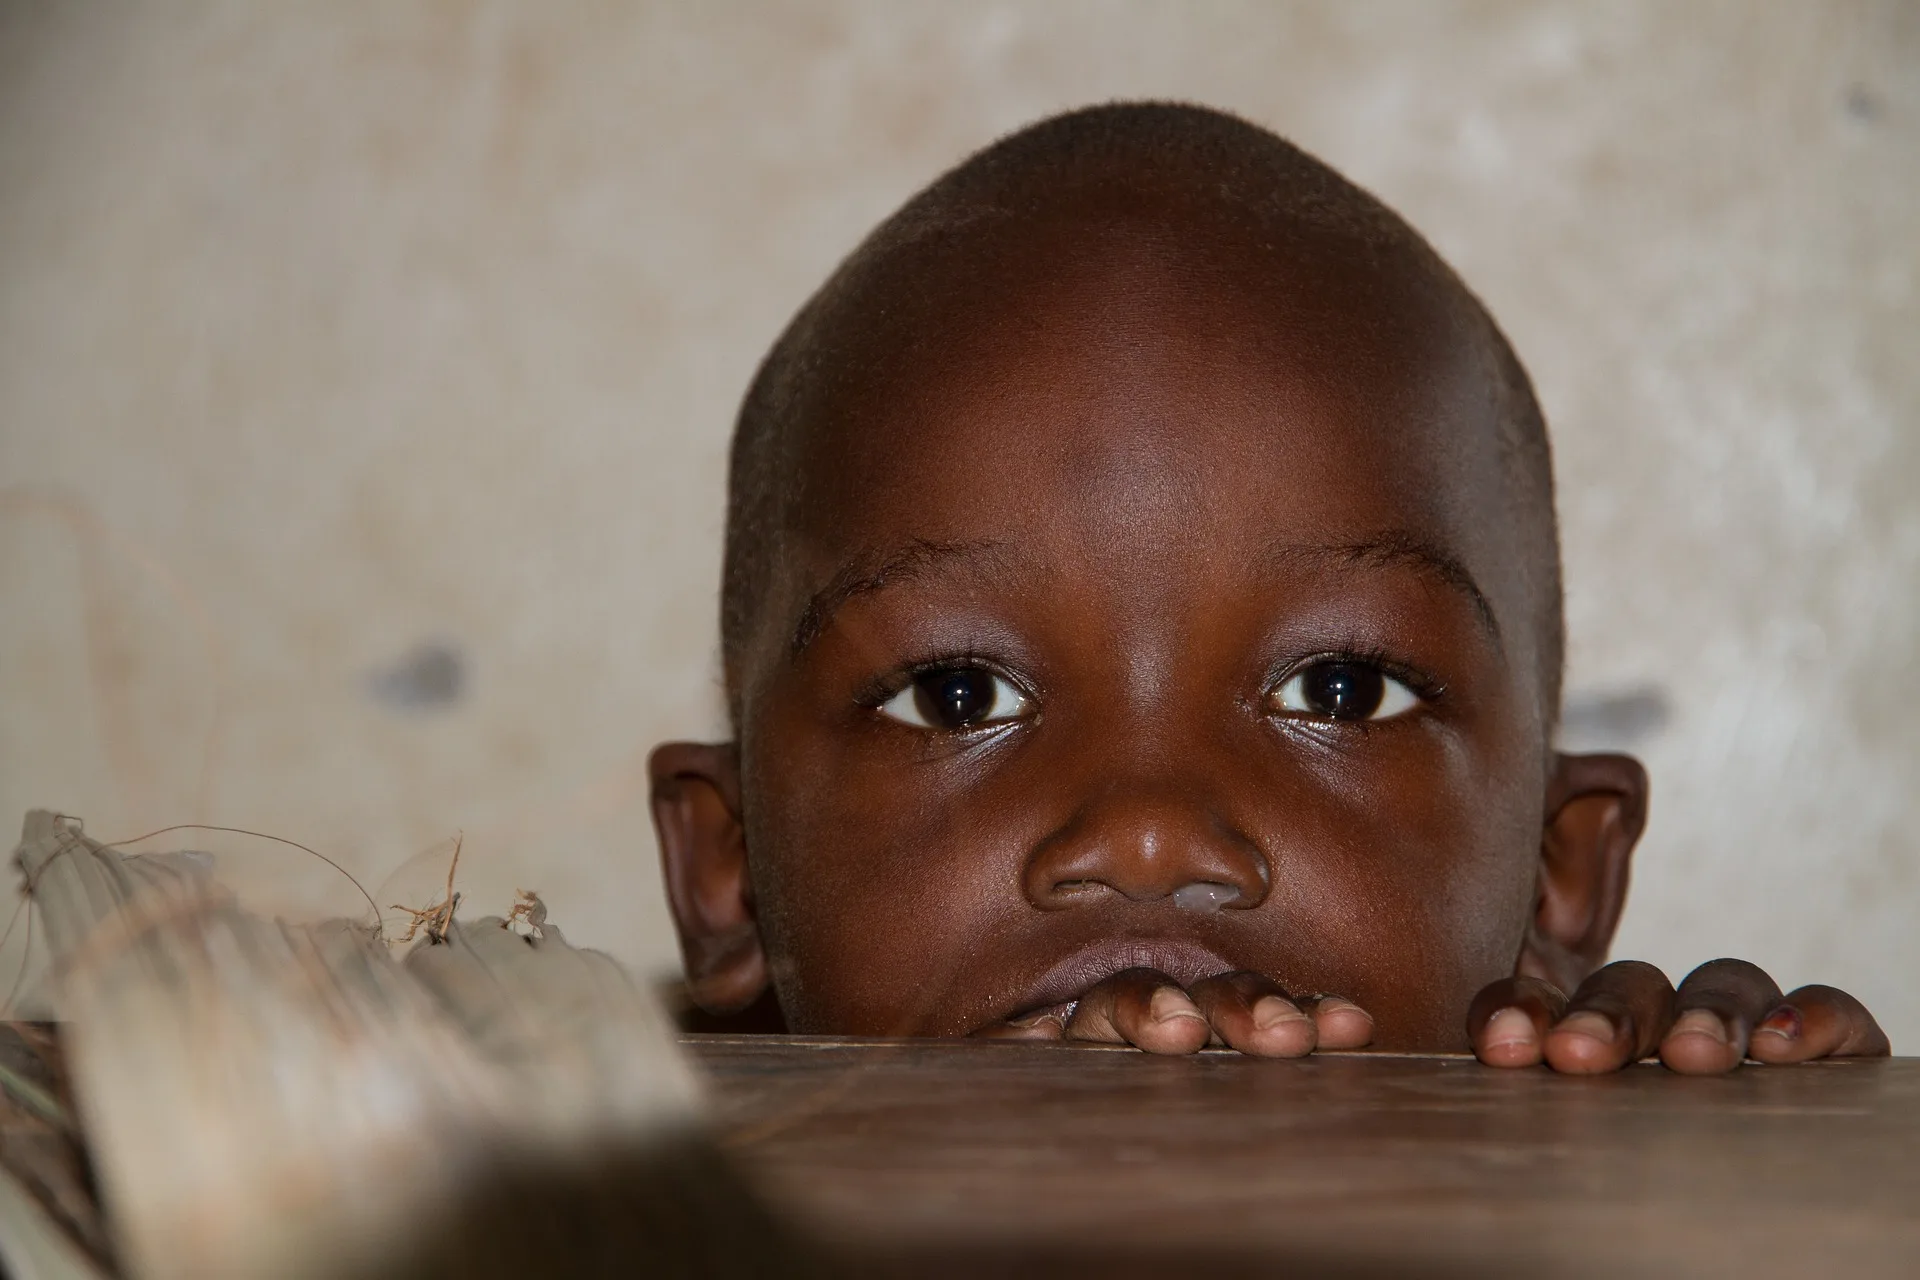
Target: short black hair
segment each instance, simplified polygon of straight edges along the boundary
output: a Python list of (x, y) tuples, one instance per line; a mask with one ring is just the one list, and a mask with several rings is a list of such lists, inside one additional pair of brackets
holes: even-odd
[(1282, 232), (1318, 231), (1365, 250), (1397, 253), (1462, 301), (1478, 327), (1511, 508), (1535, 552), (1524, 559), (1540, 614), (1543, 706), (1550, 725), (1557, 715), (1564, 653), (1563, 603), (1550, 448), (1542, 414), (1524, 369), (1488, 311), (1417, 232), (1380, 201), (1301, 149), (1267, 130), (1221, 110), (1183, 103), (1125, 101), (1071, 111), (1028, 126), (977, 152), (916, 195), (870, 234), (796, 314), (762, 362), (742, 402), (731, 441), (721, 603), (721, 642), (729, 709), (736, 731), (740, 724), (741, 654), (766, 597), (803, 430), (839, 371), (850, 321), (893, 297), (914, 269), (913, 249), (934, 239), (948, 239), (972, 226), (1042, 216), (1077, 189), (1123, 184), (1179, 197)]

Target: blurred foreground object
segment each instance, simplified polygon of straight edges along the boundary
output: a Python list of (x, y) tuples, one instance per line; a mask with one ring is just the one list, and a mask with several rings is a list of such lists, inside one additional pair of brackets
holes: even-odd
[[(400, 959), (374, 929), (343, 919), (302, 926), (251, 916), (211, 877), (210, 860), (195, 854), (122, 855), (86, 837), (76, 819), (32, 811), (15, 855), (52, 954), (50, 995), (78, 1125), (58, 1089), (39, 1081), (40, 1123), (84, 1137), (110, 1230), (88, 1242), (83, 1213), (63, 1225), (96, 1253), (31, 1262), (7, 1229), (0, 1253), (16, 1269), (39, 1265), (45, 1277), (106, 1276), (110, 1249), (124, 1275), (146, 1279), (561, 1274), (740, 1275), (796, 1271), (792, 1248), (705, 1139), (703, 1097), (661, 1008), (605, 954), (570, 947), (540, 909), (517, 911), (526, 937), (498, 918), (452, 922)], [(19, 1182), (0, 1187), (0, 1230), (34, 1206)], [(0, 1077), (10, 1099), (36, 1098), (30, 1067)]]

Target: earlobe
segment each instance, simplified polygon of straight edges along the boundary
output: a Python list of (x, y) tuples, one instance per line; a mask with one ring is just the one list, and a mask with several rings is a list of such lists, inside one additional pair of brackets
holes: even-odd
[(649, 754), (650, 800), (669, 902), (680, 940), (689, 994), (698, 1007), (715, 1014), (734, 1013), (752, 1004), (768, 987), (766, 958), (755, 919), (740, 805), (738, 755), (732, 744), (667, 743)]
[(1631, 853), (1645, 826), (1648, 791), (1647, 773), (1635, 758), (1615, 754), (1556, 755), (1548, 785), (1543, 826), (1536, 910), (1516, 965), (1516, 974), (1543, 979), (1569, 993), (1604, 961), (1626, 901)]

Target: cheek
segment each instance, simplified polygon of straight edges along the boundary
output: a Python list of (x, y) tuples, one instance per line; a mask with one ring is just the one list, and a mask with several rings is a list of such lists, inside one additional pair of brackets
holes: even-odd
[(1539, 832), (1537, 816), (1540, 770), (1517, 751), (1492, 758), (1450, 740), (1434, 749), (1408, 750), (1391, 766), (1349, 771), (1334, 766), (1311, 771), (1308, 792), (1291, 812), (1265, 814), (1262, 843), (1273, 852), (1275, 891), (1269, 903), (1303, 989), (1347, 995), (1375, 1015), (1378, 1048), (1433, 1050), (1463, 1049), (1465, 1008), (1482, 985), (1511, 973), (1533, 903)]
[(748, 842), (761, 928), (781, 1003), (792, 1031), (871, 1035), (962, 1034), (973, 1026), (959, 1011), (975, 1003), (969, 994), (987, 980), (978, 941), (1024, 904), (1019, 888), (1023, 844), (996, 820), (996, 810), (969, 802), (969, 789), (945, 770), (864, 759), (862, 754), (782, 749), (779, 764), (758, 767), (746, 789)]

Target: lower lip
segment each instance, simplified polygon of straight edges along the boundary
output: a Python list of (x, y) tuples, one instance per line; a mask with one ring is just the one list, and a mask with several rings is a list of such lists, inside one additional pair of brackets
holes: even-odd
[(1057, 962), (1029, 986), (1015, 1013), (1029, 1012), (1072, 1001), (1098, 982), (1127, 969), (1152, 969), (1186, 987), (1203, 978), (1235, 970), (1235, 965), (1199, 944), (1170, 939), (1122, 938), (1106, 940), (1080, 949)]

